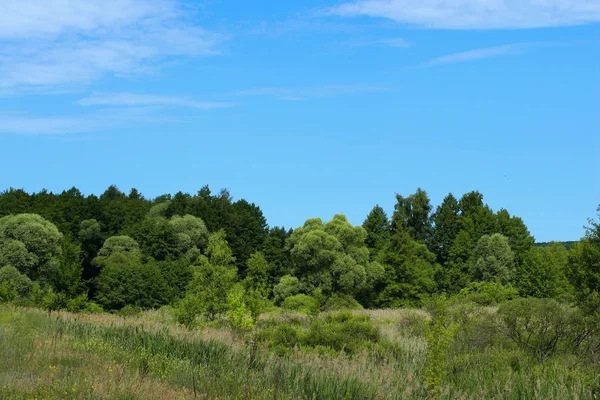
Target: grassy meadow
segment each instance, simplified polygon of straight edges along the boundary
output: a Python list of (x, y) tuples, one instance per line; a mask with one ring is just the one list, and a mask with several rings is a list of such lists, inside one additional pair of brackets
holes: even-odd
[(539, 359), (507, 338), (497, 324), (496, 309), (489, 307), (457, 307), (450, 312), (457, 327), (439, 368), (443, 377), (439, 391), (433, 393), (427, 389), (427, 371), (431, 369), (425, 329), (430, 316), (426, 311), (417, 309), (359, 310), (344, 314), (324, 314), (314, 317), (276, 312), (262, 315), (252, 332), (241, 332), (220, 324), (204, 324), (194, 329), (187, 329), (175, 323), (171, 310), (167, 308), (126, 316), (105, 313), (91, 314), (76, 314), (2, 305), (0, 309), (0, 398), (5, 399), (227, 399), (395, 399), (418, 398), (478, 399), (597, 399), (600, 395), (600, 376), (596, 354), (562, 354)]

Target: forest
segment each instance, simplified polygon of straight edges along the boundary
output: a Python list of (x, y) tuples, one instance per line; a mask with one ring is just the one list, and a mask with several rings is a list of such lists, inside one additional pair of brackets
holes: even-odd
[[(135, 188), (127, 194), (112, 186), (99, 196), (82, 194), (76, 187), (56, 194), (44, 190), (34, 194), (12, 188), (0, 193), (0, 303), (0, 332), (6, 336), (20, 325), (32, 323), (50, 335), (68, 333), (88, 344), (89, 338), (103, 339), (119, 359), (124, 353), (143, 354), (134, 360), (135, 375), (175, 376), (178, 366), (165, 372), (144, 357), (148, 354), (185, 359), (191, 357), (182, 346), (192, 340), (204, 340), (212, 328), (231, 333), (229, 341), (219, 350), (207, 349), (202, 358), (212, 351), (234, 352), (218, 362), (220, 369), (202, 372), (186, 370), (192, 381), (174, 385), (193, 389), (194, 398), (201, 385), (206, 397), (265, 398), (596, 398), (600, 392), (600, 221), (589, 218), (585, 236), (575, 242), (536, 243), (522, 219), (505, 209), (492, 210), (477, 190), (457, 196), (449, 193), (435, 209), (425, 190), (406, 195), (396, 194), (391, 217), (376, 204), (360, 226), (353, 226), (342, 213), (327, 221), (312, 217), (294, 229), (269, 225), (259, 206), (243, 199), (235, 201), (225, 188), (215, 195), (206, 185), (193, 195), (181, 192), (146, 200)], [(343, 364), (342, 380), (317, 381), (328, 377), (304, 369), (302, 382), (293, 368), (308, 368), (306, 358), (315, 356), (329, 369), (333, 360)], [(181, 330), (177, 340), (165, 333), (120, 331), (120, 319), (134, 325), (143, 322)], [(225, 370), (255, 376), (242, 395), (234, 382), (224, 387), (214, 382), (226, 382)], [(73, 398), (85, 398), (96, 389), (73, 385)], [(17, 388), (5, 382), (0, 394), (19, 398)], [(347, 365), (375, 365), (373, 371), (358, 373)], [(77, 314), (99, 319), (89, 326), (78, 320)], [(43, 386), (41, 394), (64, 390), (62, 382), (58, 388)], [(142, 346), (138, 335), (155, 335)], [(154, 340), (171, 350), (151, 348)], [(54, 311), (57, 319), (34, 310)], [(508, 393), (501, 390), (508, 380), (513, 385)], [(390, 368), (379, 381), (382, 365)], [(538, 388), (526, 383), (537, 378)], [(361, 384), (361, 374), (371, 378)]]

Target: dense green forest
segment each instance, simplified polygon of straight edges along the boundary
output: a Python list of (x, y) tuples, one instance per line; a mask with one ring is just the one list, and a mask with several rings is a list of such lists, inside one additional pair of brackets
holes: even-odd
[(576, 242), (537, 244), (522, 220), (504, 209), (493, 211), (478, 192), (446, 196), (435, 210), (426, 192), (420, 189), (408, 196), (396, 195), (392, 218), (376, 205), (360, 226), (352, 226), (342, 214), (327, 222), (313, 217), (297, 228), (269, 227), (259, 206), (244, 200), (233, 201), (226, 189), (215, 195), (205, 186), (195, 195), (179, 193), (148, 200), (134, 189), (127, 195), (111, 185), (101, 196), (84, 196), (75, 188), (58, 194), (10, 189), (0, 194), (0, 364), (0, 398), (234, 398), (313, 399), (494, 398), (595, 399), (600, 392), (600, 221), (590, 218), (585, 236)]
[(126, 194), (111, 186), (100, 196), (85, 196), (75, 188), (56, 194), (45, 191), (29, 194), (22, 190), (10, 189), (0, 194), (0, 280), (4, 299), (31, 296), (32, 290), (58, 308), (74, 307), (90, 300), (107, 311), (125, 307), (154, 308), (169, 304), (181, 306), (189, 319), (200, 313), (212, 319), (227, 312), (227, 296), (236, 292), (254, 316), (273, 304), (296, 308), (324, 308), (337, 303), (353, 307), (379, 308), (421, 305), (423, 300), (436, 292), (465, 296), (488, 295), (506, 299), (518, 296), (559, 299), (569, 301), (598, 290), (598, 224), (590, 220), (587, 237), (566, 249), (560, 242), (538, 246), (522, 220), (503, 209), (495, 211), (485, 204), (481, 192), (469, 192), (458, 198), (449, 193), (434, 211), (426, 192), (420, 189), (408, 196), (397, 195), (391, 219), (379, 205), (374, 207), (361, 226), (352, 226), (342, 214), (327, 222), (312, 217), (295, 230), (269, 226), (259, 206), (244, 200), (233, 201), (227, 189), (214, 195), (206, 185), (195, 195), (181, 193), (146, 200), (135, 188)]

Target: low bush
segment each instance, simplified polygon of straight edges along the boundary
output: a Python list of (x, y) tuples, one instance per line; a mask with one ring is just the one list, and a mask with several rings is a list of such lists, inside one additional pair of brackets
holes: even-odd
[(266, 343), (278, 353), (283, 353), (297, 346), (309, 349), (316, 349), (323, 354), (325, 348), (336, 352), (343, 351), (347, 354), (351, 355), (363, 349), (369, 348), (382, 342), (381, 335), (377, 327), (373, 326), (368, 317), (363, 315), (354, 315), (349, 312), (327, 314), (321, 317), (312, 319), (307, 325), (284, 323), (271, 323), (266, 327), (263, 323), (263, 328), (254, 337), (260, 342)]
[(560, 303), (553, 299), (521, 298), (501, 304), (498, 312), (503, 322), (504, 331), (508, 337), (522, 349), (532, 354), (541, 362), (558, 352), (575, 351), (586, 344), (594, 341), (598, 333), (598, 328), (593, 325), (594, 319), (591, 326), (589, 316), (577, 309), (568, 305)]
[(481, 305), (495, 305), (505, 301), (517, 298), (519, 295), (518, 290), (510, 285), (503, 285), (499, 282), (472, 282), (464, 288), (456, 295), (452, 299), (453, 301), (472, 302)]
[(319, 302), (314, 298), (310, 296), (303, 294), (298, 294), (285, 298), (282, 304), (282, 308), (288, 310), (300, 312), (305, 313), (311, 315), (315, 315), (319, 313), (320, 307)]
[(359, 310), (364, 308), (351, 296), (346, 294), (335, 293), (326, 300), (322, 308), (323, 311), (328, 311), (351, 310)]

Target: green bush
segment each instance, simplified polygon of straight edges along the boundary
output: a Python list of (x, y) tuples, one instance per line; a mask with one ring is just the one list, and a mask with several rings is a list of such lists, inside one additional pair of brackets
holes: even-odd
[(15, 267), (9, 265), (0, 268), (0, 302), (8, 302), (26, 298), (30, 294), (32, 287), (32, 281), (25, 275), (20, 273)]
[(449, 317), (452, 322), (456, 323), (459, 327), (452, 344), (454, 350), (463, 352), (467, 352), (475, 350), (483, 350), (492, 346), (501, 345), (506, 341), (506, 337), (499, 328), (501, 323), (495, 310), (490, 307), (483, 306), (470, 302), (461, 302), (452, 306), (449, 311)]
[(114, 313), (120, 316), (123, 317), (138, 316), (141, 312), (141, 308), (131, 305), (126, 305), (119, 310)]
[(327, 299), (325, 303), (322, 308), (323, 311), (328, 311), (351, 310), (359, 310), (363, 308), (360, 303), (351, 296), (346, 294), (335, 293)]
[(313, 315), (317, 315), (320, 309), (318, 301), (314, 298), (310, 296), (303, 294), (299, 294), (292, 296), (288, 297), (283, 301), (282, 308), (288, 310), (301, 312)]
[(553, 299), (522, 298), (502, 303), (498, 312), (502, 319), (504, 331), (508, 337), (522, 349), (532, 354), (540, 362), (557, 353), (578, 349), (583, 343), (582, 339), (588, 340), (593, 338), (597, 331), (591, 330), (585, 315), (578, 310), (565, 304), (560, 303)]
[(510, 285), (503, 285), (499, 282), (472, 282), (458, 293), (453, 299), (455, 301), (472, 302), (481, 305), (494, 305), (509, 300), (514, 299), (518, 297), (518, 290)]
[(323, 317), (314, 319), (309, 326), (305, 336), (303, 338), (303, 344), (313, 347), (322, 346), (352, 354), (368, 346), (369, 343), (377, 343), (381, 341), (381, 335), (377, 327), (373, 326), (367, 316), (363, 315), (354, 315), (349, 312), (343, 312), (335, 314), (327, 314)]
[(262, 329), (254, 335), (257, 341), (266, 343), (277, 353), (285, 353), (296, 346), (311, 350), (319, 349), (320, 353), (332, 351), (336, 352), (343, 351), (350, 355), (367, 348), (371, 348), (375, 345), (383, 344), (380, 333), (377, 327), (373, 326), (368, 317), (363, 315), (354, 315), (349, 312), (333, 313), (313, 319), (306, 325), (302, 325), (302, 321), (297, 319), (289, 321), (277, 322), (273, 320), (269, 321), (267, 325), (264, 321), (261, 325)]

